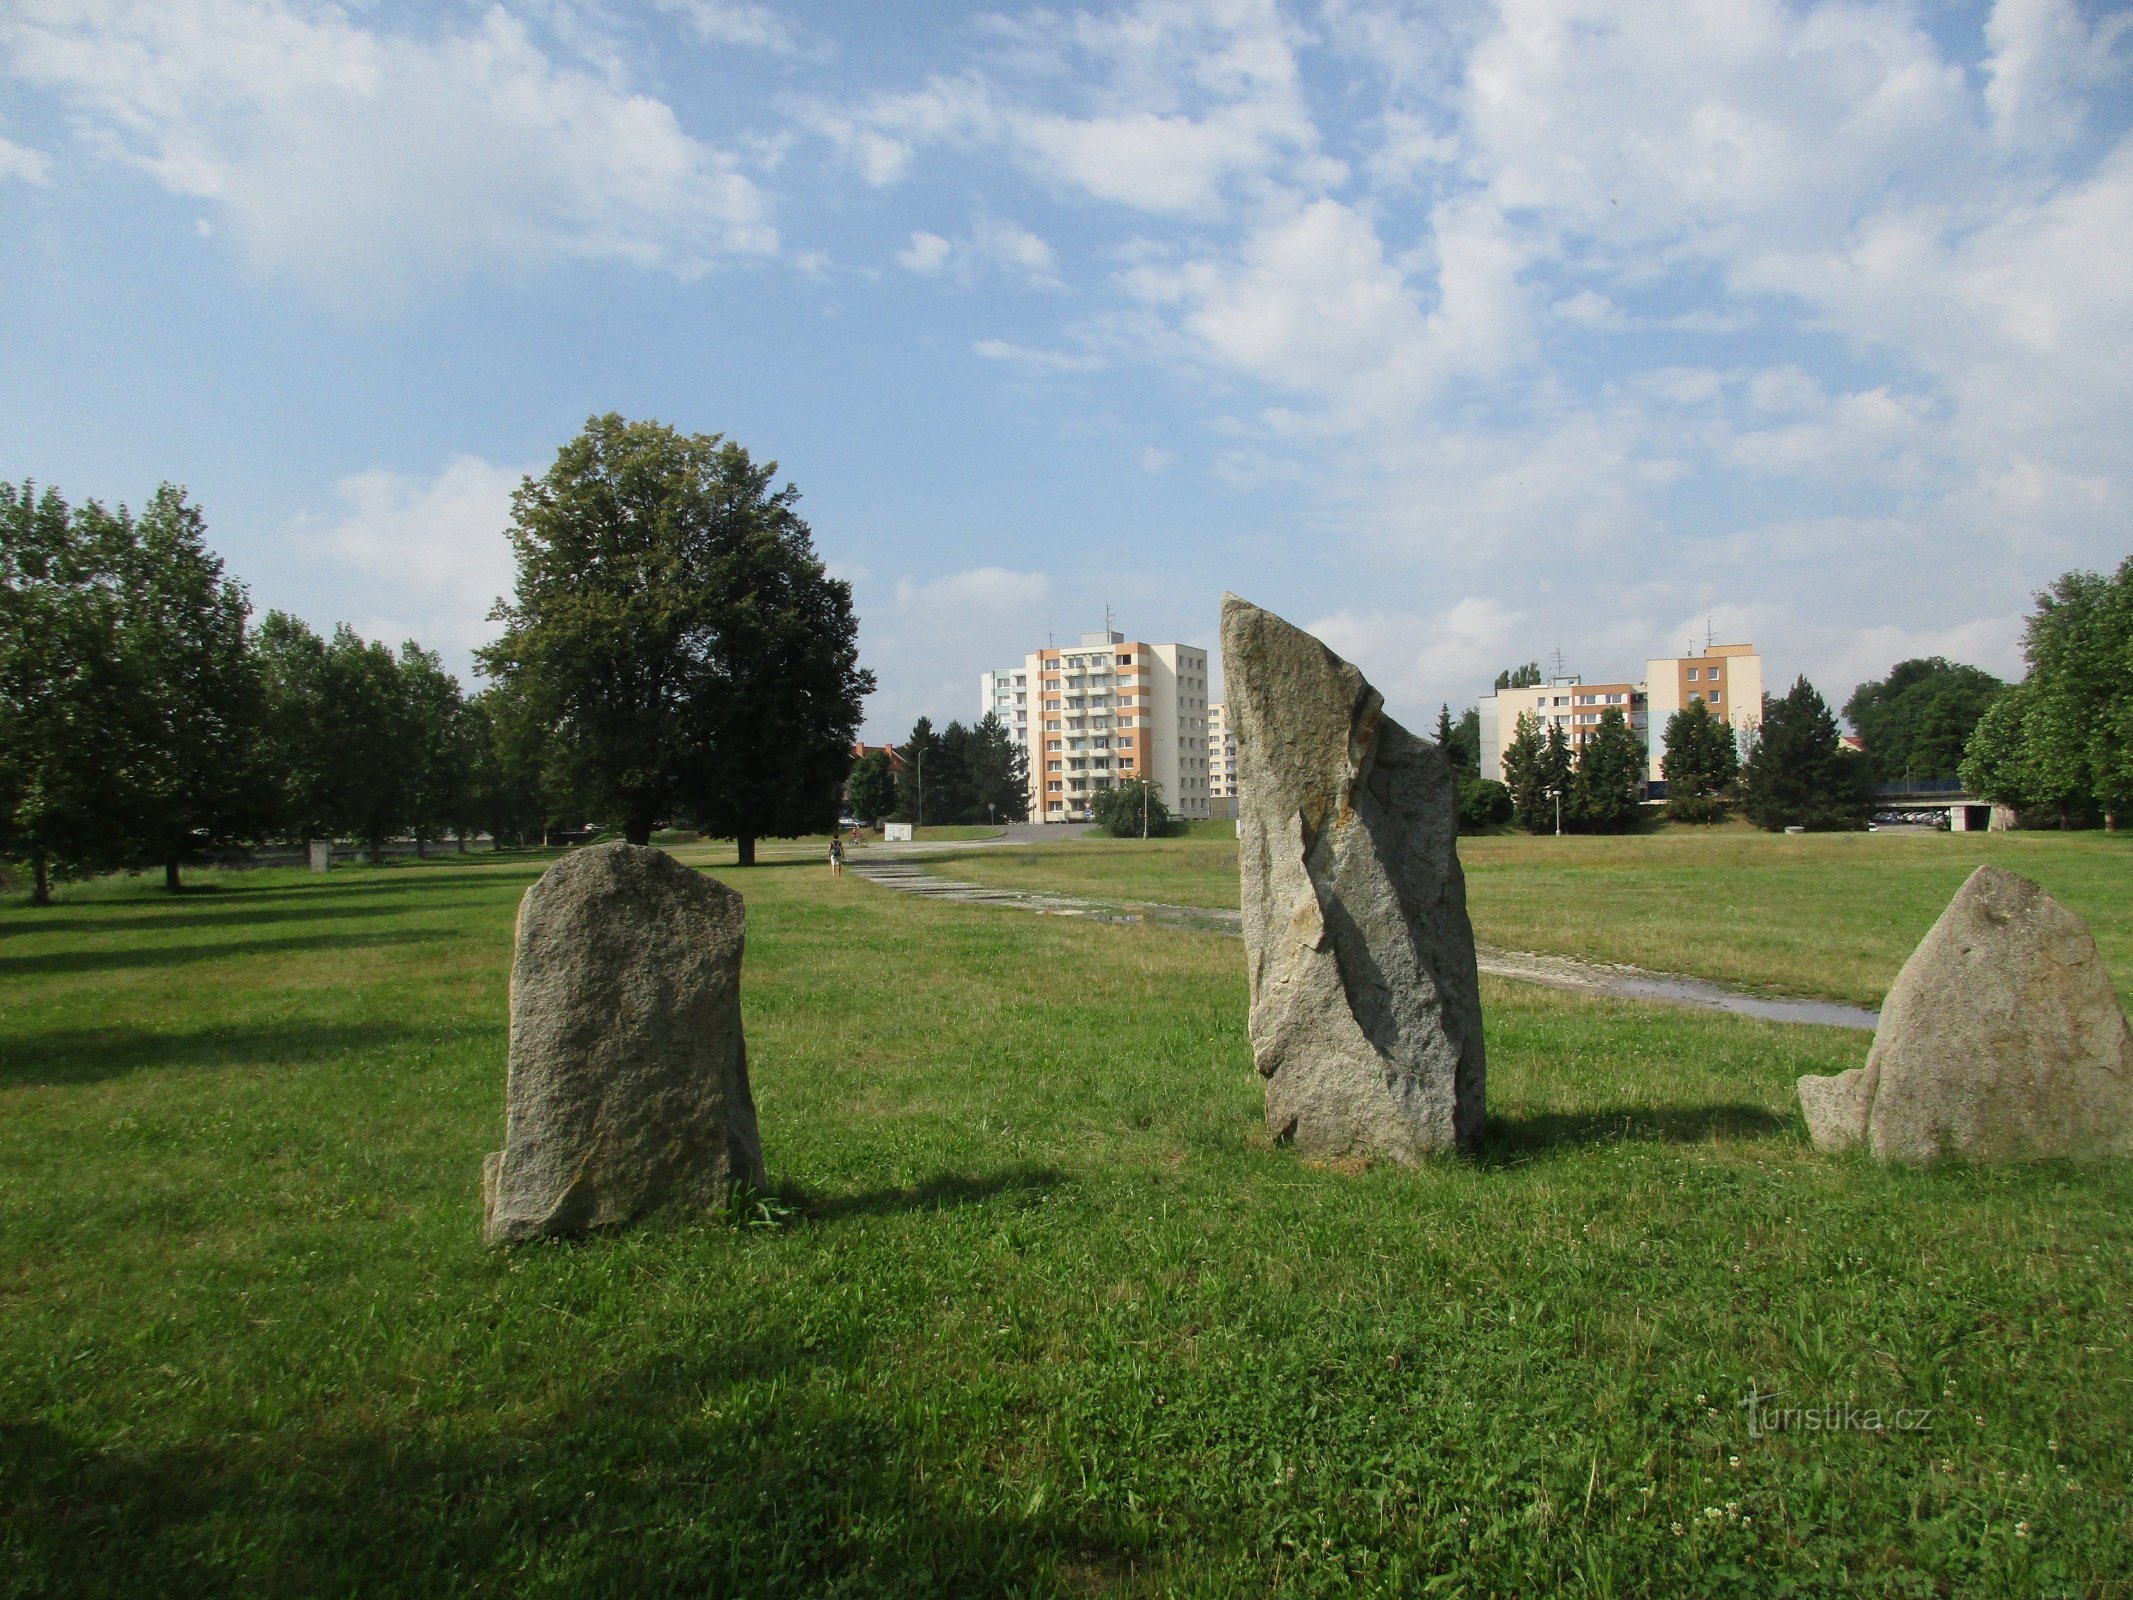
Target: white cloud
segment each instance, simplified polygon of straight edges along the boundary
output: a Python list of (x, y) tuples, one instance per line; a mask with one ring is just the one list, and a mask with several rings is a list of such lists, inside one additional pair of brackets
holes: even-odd
[(41, 187), (49, 185), (49, 158), (42, 152), (0, 137), (0, 181), (15, 179)]
[(1356, 664), (1384, 698), (1390, 713), (1413, 733), (1432, 735), (1437, 706), (1448, 703), (1455, 717), (1525, 643), (1525, 614), (1488, 597), (1468, 596), (1437, 612), (1357, 612), (1344, 609), (1304, 625), (1338, 653)]
[(898, 263), (914, 273), (930, 275), (939, 271), (946, 264), (953, 247), (946, 237), (926, 231), (913, 231), (908, 247), (896, 255)]
[(687, 135), (668, 106), (598, 73), (552, 60), (508, 11), (492, 7), (469, 29), (419, 37), (360, 26), (340, 9), (278, 0), (200, 0), (188, 5), (112, 0), (26, 0), (0, 27), (0, 43), (15, 74), (61, 93), (96, 146), (151, 175), (168, 190), (213, 203), (255, 268), (295, 279), (338, 306), (387, 305), (420, 280), (550, 257), (605, 259), (692, 276), (729, 257), (769, 254), (778, 243), (762, 196), (730, 156)]
[(1104, 358), (1092, 352), (1068, 352), (1038, 349), (995, 338), (988, 338), (974, 342), (974, 352), (987, 359), (1015, 365), (1034, 374), (1053, 374), (1101, 370), (1106, 364)]
[(920, 714), (932, 717), (939, 726), (952, 719), (970, 724), (979, 717), (978, 673), (993, 668), (1021, 664), (1032, 644), (1045, 636), (1054, 587), (1048, 574), (984, 565), (927, 578), (903, 577), (885, 592), (871, 582), (855, 581), (865, 663), (876, 672), (882, 687), (867, 706), (869, 737), (902, 739)]
[(462, 454), (427, 479), (377, 468), (339, 479), (334, 491), (343, 509), (330, 520), (309, 516), (299, 523), (297, 534), (347, 571), (351, 580), (342, 586), (351, 610), (369, 615), (366, 636), (381, 628), (379, 618), (393, 618), (394, 632), (376, 633), (392, 642), (411, 635), (429, 648), (460, 655), (495, 638), (497, 628), (486, 619), (493, 602), (512, 593), (516, 579), (515, 558), (505, 532), (510, 523), (512, 493), (529, 470), (500, 466)]
[(1141, 471), (1153, 475), (1167, 470), (1174, 460), (1173, 452), (1163, 447), (1148, 444), (1138, 452), (1136, 459)]
[(661, 10), (682, 16), (700, 37), (711, 42), (756, 48), (783, 55), (799, 53), (798, 37), (788, 21), (770, 8), (747, 0), (655, 0)]
[(913, 272), (927, 277), (948, 273), (966, 284), (985, 276), (1002, 277), (1040, 288), (1061, 288), (1055, 254), (1048, 243), (1026, 228), (989, 218), (980, 218), (969, 233), (954, 239), (928, 231), (912, 231), (909, 245), (896, 256), (898, 263)]

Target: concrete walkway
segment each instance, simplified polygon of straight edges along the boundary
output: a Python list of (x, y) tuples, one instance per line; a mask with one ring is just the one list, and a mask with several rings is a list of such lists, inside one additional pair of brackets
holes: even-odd
[[(1697, 978), (1562, 957), (1476, 946), (1480, 971), (1510, 980), (1625, 999), (1700, 1007), (1777, 1022), (1812, 1024), (1871, 1031), (1878, 1023), (1877, 1012), (1830, 1002), (1760, 996)], [(985, 905), (1120, 924), (1150, 924), (1241, 937), (1240, 911), (1137, 902), (1113, 902), (1077, 896), (977, 884), (941, 876), (895, 856), (1011, 841), (991, 839), (879, 847), (851, 860), (848, 871), (895, 891), (962, 904)], [(1050, 839), (1065, 837), (1073, 826), (1019, 824), (1018, 828), (1043, 830)]]

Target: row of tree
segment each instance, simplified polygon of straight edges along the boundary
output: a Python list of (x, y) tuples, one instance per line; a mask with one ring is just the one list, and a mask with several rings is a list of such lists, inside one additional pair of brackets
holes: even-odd
[(163, 485), (142, 515), (68, 504), (56, 490), (0, 485), (0, 857), (30, 864), (38, 902), (48, 901), (51, 875), (159, 864), (175, 890), (184, 864), (257, 840), (353, 837), (380, 851), (386, 839), (412, 833), (417, 844), (485, 828), (499, 840), (535, 837), (559, 814), (606, 818), (639, 844), (668, 819), (737, 839), (746, 865), (757, 838), (832, 827), (870, 674), (859, 668), (849, 586), (828, 576), (793, 505), (798, 495), (734, 443), (609, 416), (592, 419), (546, 474), (516, 492), (510, 534), (519, 562), (515, 597), (496, 608), (503, 636), (478, 657), (493, 685), (469, 698), (433, 653), (410, 640), (395, 651), (340, 626), (328, 637), (279, 612), (252, 626), (247, 592), (207, 547), (203, 517), (181, 489)]

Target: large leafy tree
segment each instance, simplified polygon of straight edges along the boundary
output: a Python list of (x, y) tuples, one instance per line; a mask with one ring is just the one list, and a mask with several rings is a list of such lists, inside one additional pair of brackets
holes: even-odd
[(259, 629), (258, 648), (264, 672), (268, 707), (267, 763), (279, 804), (280, 827), (290, 836), (303, 839), (351, 836), (364, 842), (374, 860), (382, 857), (384, 844), (412, 822), (420, 763), (419, 746), (396, 653), (382, 643), (365, 641), (343, 623), (325, 640), (299, 619), (271, 611)]
[(1667, 785), (1666, 814), (1670, 820), (1701, 823), (1715, 822), (1724, 814), (1723, 798), (1736, 782), (1739, 768), (1738, 747), (1734, 731), (1724, 718), (1714, 715), (1700, 698), (1669, 717), (1663, 733), (1662, 776)]
[(545, 734), (517, 696), (504, 686), (492, 686), (466, 699), (463, 715), (470, 760), (468, 795), (472, 823), (487, 830), (499, 846), (507, 840), (520, 844), (542, 840), (552, 809), (544, 778)]
[(1602, 710), (1600, 721), (1579, 750), (1572, 785), (1570, 809), (1580, 827), (1593, 832), (1620, 832), (1632, 826), (1640, 817), (1640, 798), (1646, 751), (1619, 709)]
[(120, 598), (101, 544), (54, 490), (0, 484), (0, 852), (31, 864), (34, 904), (49, 904), (52, 873), (108, 866), (121, 858), (126, 842), (115, 827), (130, 783), (132, 676), (122, 648)]
[(495, 609), (504, 636), (480, 654), (485, 670), (521, 693), (550, 732), (560, 779), (642, 844), (665, 815), (684, 807), (705, 827), (736, 837), (743, 865), (752, 863), (757, 836), (795, 833), (831, 822), (871, 674), (859, 668), (849, 585), (826, 575), (790, 485), (772, 490), (775, 462), (758, 466), (737, 443), (610, 414), (592, 418), (542, 478), (526, 480), (514, 496), (510, 531), (519, 566), (515, 596)]
[(1842, 711), (1858, 735), (1877, 777), (1884, 782), (1955, 777), (1972, 730), (2006, 685), (1983, 670), (1934, 657), (1899, 662), (1884, 679), (1859, 684)]
[(464, 697), (457, 679), (444, 671), (440, 657), (411, 640), (402, 643), (396, 664), (401, 717), (411, 742), (407, 754), (406, 824), (414, 834), (418, 855), (426, 853), (426, 843), (471, 817), (473, 753)]
[(1095, 821), (1114, 837), (1161, 837), (1169, 830), (1170, 815), (1161, 798), (1159, 785), (1150, 780), (1126, 779), (1094, 796), (1091, 809)]
[(128, 775), (118, 813), (107, 820), (125, 832), (128, 856), (163, 865), (167, 889), (180, 889), (181, 865), (217, 847), (258, 836), (268, 823), (258, 756), (264, 715), (263, 683), (247, 630), (247, 593), (206, 545), (204, 519), (182, 490), (165, 483), (137, 522), (122, 508), (114, 517), (90, 506), (85, 516), (113, 579), (127, 683)]
[(2133, 558), (2128, 558), (2111, 577), (2085, 572), (2067, 573), (2040, 595), (2025, 632), (2024, 651), (2031, 669), (2024, 682), (1995, 703), (1976, 729), (1960, 774), (1973, 793), (2026, 810), (2055, 813), (2063, 826), (2097, 810), (2114, 829), (2133, 803)]
[(893, 813), (897, 805), (897, 783), (891, 759), (885, 751), (875, 751), (857, 760), (847, 784), (846, 802), (853, 817), (869, 824), (876, 824)]
[(1782, 698), (1764, 697), (1762, 723), (1740, 777), (1742, 809), (1751, 821), (1771, 832), (1793, 825), (1818, 831), (1864, 827), (1871, 810), (1871, 773), (1862, 755), (1841, 744), (1835, 719), (1822, 697), (1803, 676)]

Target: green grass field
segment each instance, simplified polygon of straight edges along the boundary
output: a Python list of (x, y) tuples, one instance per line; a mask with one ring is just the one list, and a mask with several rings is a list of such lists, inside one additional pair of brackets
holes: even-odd
[[(1876, 1006), (1910, 952), (1973, 868), (1988, 861), (2031, 876), (2088, 921), (2125, 997), (2133, 997), (2133, 836), (2046, 833), (1942, 834), (1913, 831), (1773, 837), (1741, 826), (1612, 837), (1499, 835), (1459, 841), (1476, 937), (1501, 947), (1627, 963), (1768, 990)], [(1200, 824), (1193, 837), (1158, 841), (1082, 839), (1062, 845), (944, 854), (940, 870), (962, 879), (1131, 901), (1233, 907), (1238, 903), (1236, 842), (1227, 825)]]
[[(1637, 1594), (2108, 1595), (2132, 1593), (2133, 1175), (2121, 1170), (1885, 1171), (1808, 1148), (1790, 1083), (1861, 1059), (1860, 1036), (1489, 984), (1491, 1134), (1480, 1154), (1414, 1169), (1318, 1167), (1268, 1144), (1245, 1036), (1242, 955), (1234, 939), (924, 902), (821, 870), (811, 849), (730, 877), (749, 899), (746, 1022), (775, 1200), (742, 1226), (667, 1217), (584, 1243), (485, 1254), (477, 1245), (479, 1159), (501, 1141), (509, 929), (536, 856), (236, 877), (175, 901), (126, 882), (65, 890), (55, 908), (0, 913), (0, 1591), (40, 1594)], [(1696, 842), (1656, 867), (1721, 896), (1723, 849), (1751, 862), (1723, 924), (1812, 949), (1860, 905), (1855, 863), (1899, 859), (1900, 899), (1962, 876), (1953, 855), (1868, 858), (1881, 840)], [(1523, 840), (1468, 852), (1485, 933), (1583, 869), (1602, 887), (1629, 870), (1604, 840), (1549, 861)], [(2115, 840), (2040, 848), (2037, 874), (2091, 914), (2125, 869)], [(1616, 889), (1619, 954), (1695, 945), (1665, 897)], [(1808, 1431), (1804, 1413), (1841, 1407), (1925, 1413), (1925, 1427)], [(1791, 1425), (1751, 1438), (1744, 1399), (1776, 1393)]]

